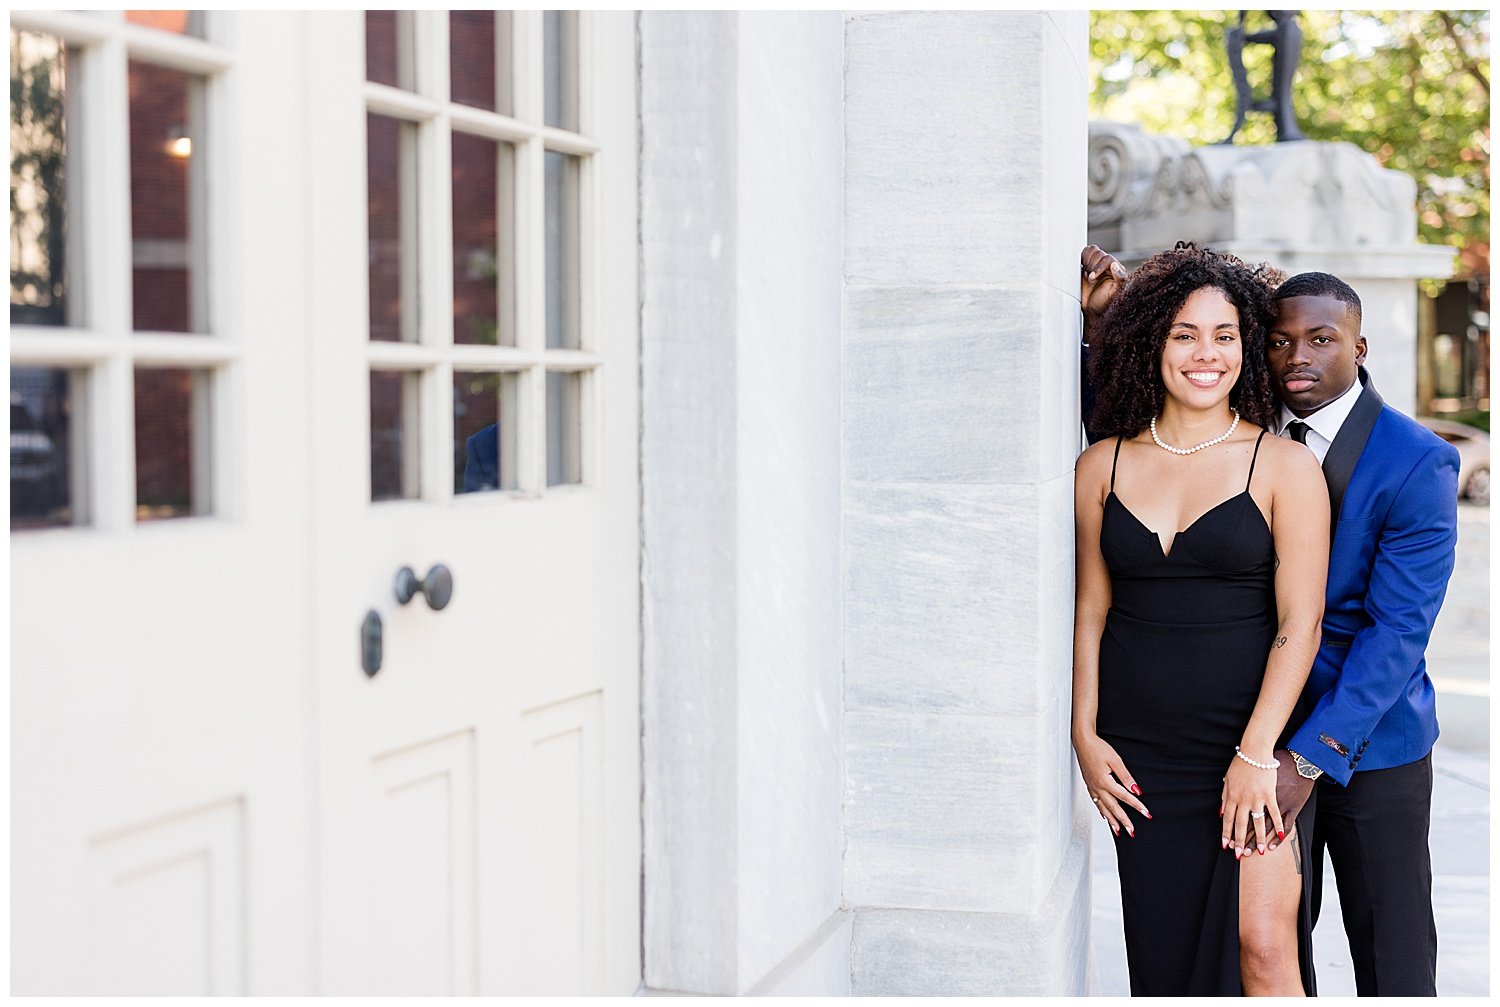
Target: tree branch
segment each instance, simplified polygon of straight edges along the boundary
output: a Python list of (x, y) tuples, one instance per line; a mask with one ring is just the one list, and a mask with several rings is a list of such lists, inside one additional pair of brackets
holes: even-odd
[(1457, 31), (1456, 26), (1448, 11), (1436, 11), (1442, 22), (1446, 33), (1453, 42), (1458, 51), (1463, 69), (1476, 79), (1488, 96), (1490, 89), (1489, 82), (1481, 65), (1469, 55)]

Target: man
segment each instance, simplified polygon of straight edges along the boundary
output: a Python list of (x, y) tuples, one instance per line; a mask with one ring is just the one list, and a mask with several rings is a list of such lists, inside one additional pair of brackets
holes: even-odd
[[(1433, 686), (1425, 671), (1424, 651), (1454, 566), (1458, 460), (1456, 450), (1381, 400), (1362, 365), (1367, 354), (1359, 297), (1346, 283), (1326, 273), (1303, 273), (1286, 281), (1276, 290), (1277, 319), (1269, 334), (1268, 363), (1281, 410), (1275, 433), (1302, 441), (1318, 456), (1329, 484), (1333, 531), (1322, 640), (1280, 769), (1277, 798), (1285, 817), (1293, 817), (1315, 787), (1313, 913), (1316, 920), (1324, 849), (1332, 859), (1359, 995), (1435, 995), (1436, 932), (1431, 903), (1431, 865), (1428, 839), (1432, 785), (1431, 748), (1438, 734)], [(1090, 245), (1082, 255), (1086, 339), (1124, 279), (1124, 269), (1109, 255)]]

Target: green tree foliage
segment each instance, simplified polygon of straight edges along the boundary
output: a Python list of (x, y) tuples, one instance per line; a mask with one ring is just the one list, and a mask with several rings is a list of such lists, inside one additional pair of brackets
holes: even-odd
[[(1293, 101), (1301, 128), (1309, 139), (1352, 141), (1388, 167), (1411, 174), (1417, 181), (1420, 238), (1425, 242), (1452, 245), (1459, 251), (1461, 276), (1487, 273), (1489, 236), (1489, 24), (1487, 11), (1302, 11), (1303, 48)], [(1091, 116), (1138, 124), (1149, 132), (1177, 135), (1200, 145), (1223, 140), (1234, 121), (1235, 94), (1224, 45), (1225, 30), (1237, 21), (1238, 11), (1094, 11), (1091, 15)], [(1247, 46), (1244, 60), (1257, 97), (1269, 93), (1270, 46)], [(1241, 143), (1272, 143), (1275, 133), (1268, 113), (1252, 113), (1236, 139)], [(1251, 12), (1246, 25), (1251, 32), (1271, 25), (1264, 12)]]

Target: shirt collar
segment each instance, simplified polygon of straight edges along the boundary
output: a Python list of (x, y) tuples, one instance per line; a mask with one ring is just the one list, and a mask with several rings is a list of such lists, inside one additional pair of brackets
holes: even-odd
[[(1351, 412), (1364, 387), (1363, 381), (1357, 379), (1348, 390), (1335, 400), (1326, 404), (1311, 415), (1301, 418), (1304, 423), (1330, 443), (1335, 439), (1339, 431)], [(1290, 422), (1299, 418), (1283, 404), (1280, 408), (1280, 427), (1278, 434), (1284, 433)]]

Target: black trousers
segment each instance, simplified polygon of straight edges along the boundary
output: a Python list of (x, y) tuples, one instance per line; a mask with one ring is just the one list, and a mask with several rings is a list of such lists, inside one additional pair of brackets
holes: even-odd
[(1435, 996), (1437, 937), (1431, 897), (1432, 877), (1429, 835), (1433, 777), (1431, 755), (1404, 766), (1355, 773), (1346, 788), (1325, 778), (1318, 782), (1313, 840), (1313, 921), (1318, 920), (1325, 849), (1331, 859), (1359, 996)]

